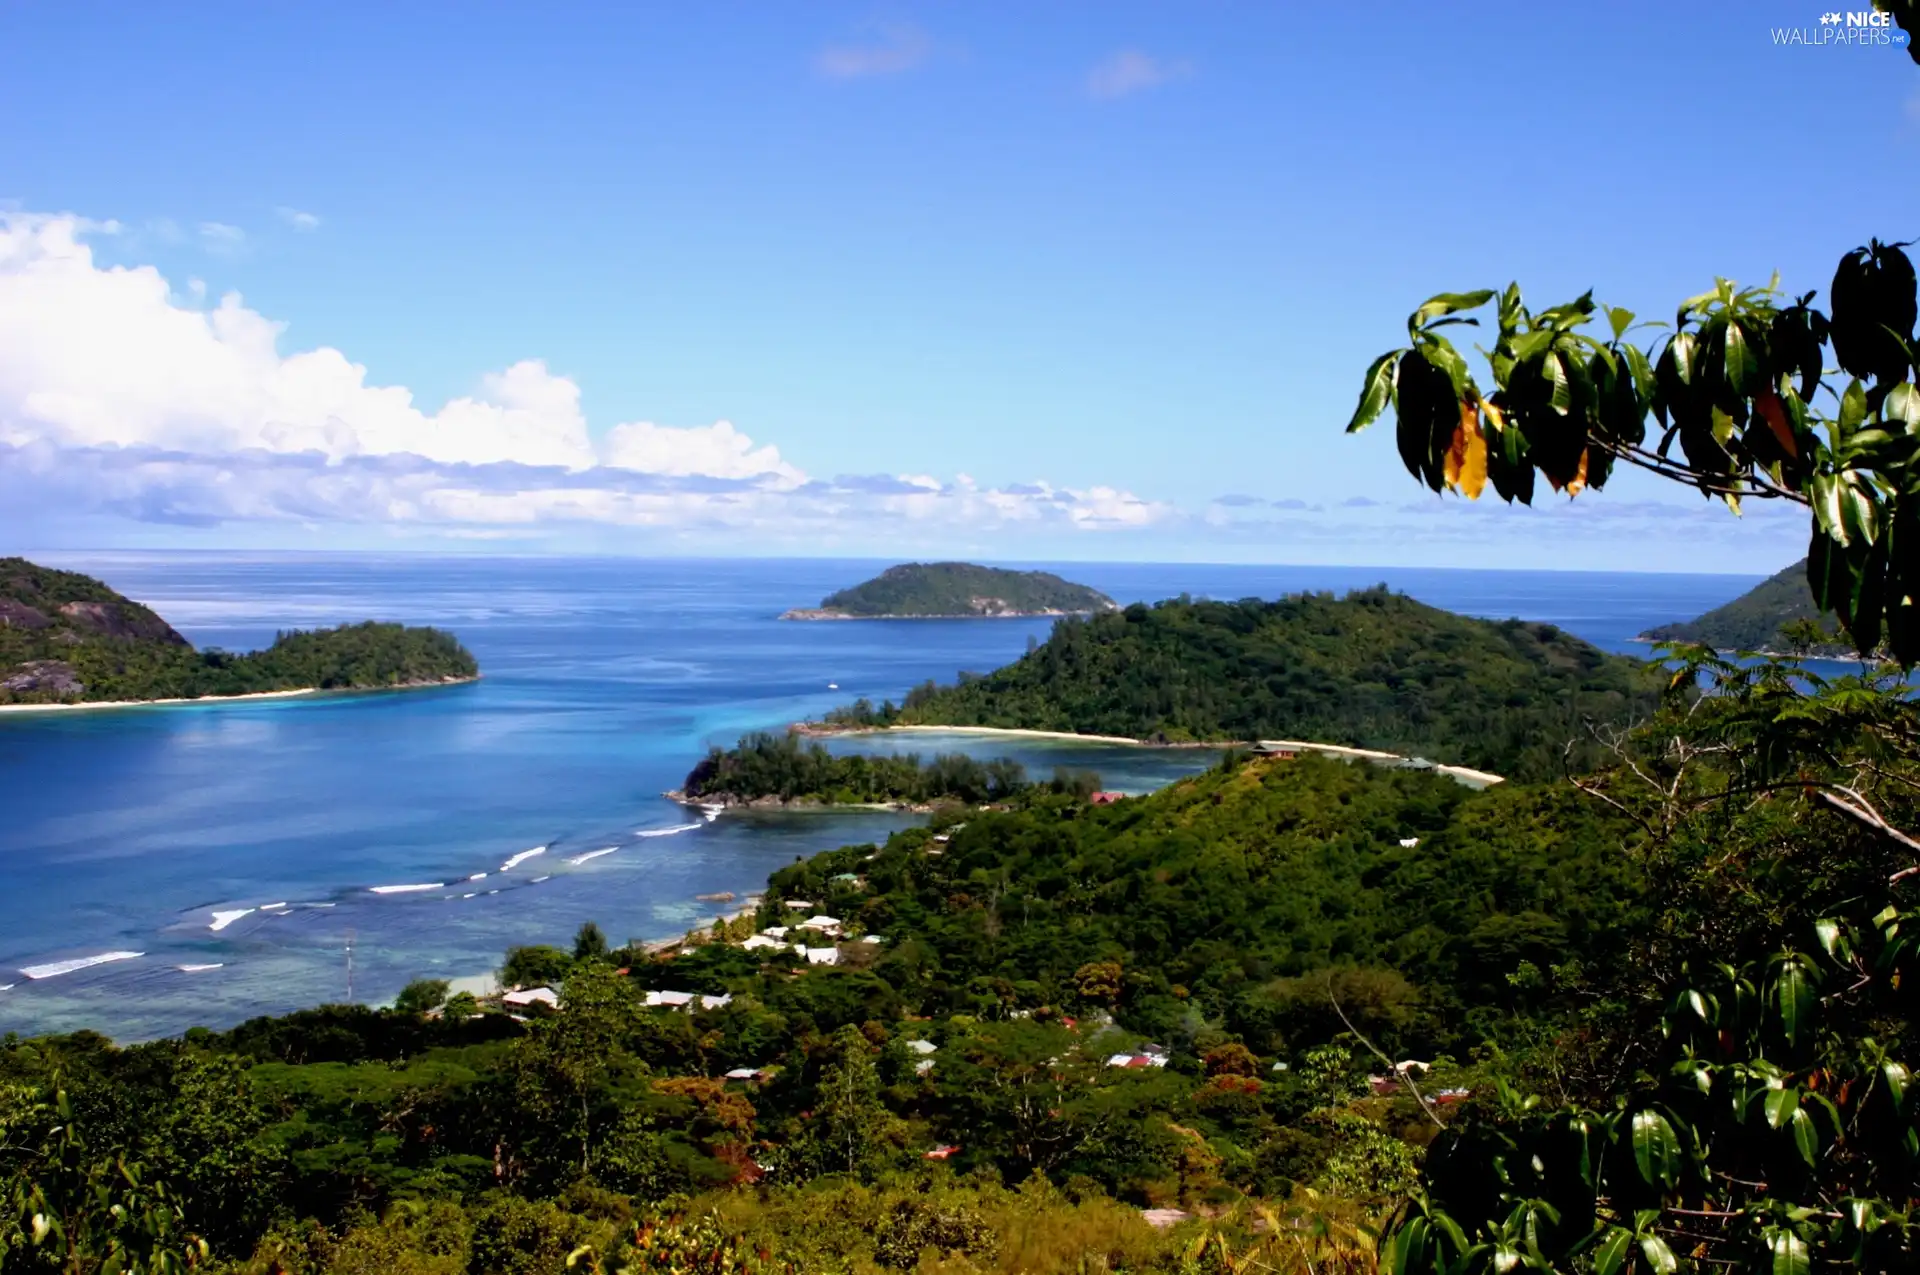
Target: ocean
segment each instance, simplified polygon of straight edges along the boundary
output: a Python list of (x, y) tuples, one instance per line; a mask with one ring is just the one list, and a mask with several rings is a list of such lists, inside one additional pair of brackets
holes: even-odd
[[(0, 1033), (93, 1029), (130, 1042), (346, 998), (380, 1004), (412, 978), (482, 975), (515, 943), (568, 943), (581, 921), (594, 920), (616, 941), (676, 935), (720, 909), (696, 895), (759, 890), (771, 870), (827, 847), (880, 840), (912, 817), (869, 812), (730, 814), (708, 822), (663, 799), (707, 748), (863, 697), (897, 699), (915, 682), (1001, 666), (1047, 635), (1047, 620), (780, 623), (778, 614), (872, 575), (885, 563), (820, 560), (553, 559), (391, 555), (60, 553), (35, 560), (95, 575), (158, 611), (198, 645), (250, 650), (282, 630), (374, 618), (448, 627), (475, 652), (485, 675), (476, 684), (412, 691), (0, 717)], [(1233, 598), (1388, 584), (1428, 603), (1469, 614), (1552, 622), (1607, 649), (1644, 654), (1632, 637), (1652, 625), (1691, 616), (1743, 593), (1758, 577), (1174, 564), (1019, 564), (1048, 567), (1127, 602), (1181, 595)], [(1015, 756), (1040, 775), (1064, 764), (1097, 770), (1107, 787), (1144, 792), (1211, 763), (1212, 753), (931, 735), (843, 745)]]

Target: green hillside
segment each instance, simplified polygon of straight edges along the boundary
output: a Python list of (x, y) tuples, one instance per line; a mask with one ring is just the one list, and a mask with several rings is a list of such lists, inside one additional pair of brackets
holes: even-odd
[[(1702, 644), (1724, 651), (1788, 651), (1804, 645), (1809, 654), (1844, 658), (1855, 653), (1830, 618), (1823, 617), (1815, 606), (1807, 579), (1807, 561), (1803, 559), (1771, 577), (1739, 597), (1692, 620), (1648, 629), (1641, 637), (1649, 641), (1677, 641)], [(1807, 626), (1817, 626), (1825, 640), (1803, 641), (1813, 631)]]
[(1381, 587), (1348, 595), (1302, 594), (1275, 601), (1212, 602), (1180, 599), (1058, 624), (1048, 641), (1005, 669), (949, 687), (920, 686), (898, 708), (857, 706), (834, 717), (846, 724), (944, 724), (1039, 729), (1173, 741), (1293, 738), (1387, 750), (1522, 778), (1558, 775), (1566, 742), (1583, 737), (1585, 720), (1618, 720), (1652, 706), (1658, 678), (1642, 662), (1608, 654), (1547, 624), (1471, 619), (1433, 608)]
[(85, 574), (46, 568), (20, 558), (0, 559), (0, 704), (199, 698), (292, 689), (366, 689), (469, 679), (479, 674), (475, 660), (452, 635), (436, 629), (369, 622), (323, 630), (280, 633), (268, 649), (244, 654), (196, 650), (157, 614)]
[(1104, 594), (1047, 572), (1010, 570), (950, 562), (898, 565), (861, 584), (834, 593), (823, 599), (819, 608), (789, 611), (783, 618), (804, 619), (1000, 617), (1089, 613), (1113, 610), (1117, 605)]

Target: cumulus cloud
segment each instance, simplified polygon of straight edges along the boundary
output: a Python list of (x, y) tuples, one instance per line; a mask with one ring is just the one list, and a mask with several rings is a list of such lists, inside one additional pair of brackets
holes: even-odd
[(101, 514), (153, 524), (199, 527), (238, 522), (422, 524), (462, 535), (570, 522), (818, 537), (861, 525), (975, 532), (1046, 525), (1092, 531), (1153, 526), (1178, 519), (1177, 510), (1110, 487), (1066, 488), (1038, 482), (1001, 488), (919, 474), (856, 475), (821, 481), (727, 421), (684, 428), (642, 421), (615, 424), (598, 437), (588, 428), (577, 383), (533, 358), (482, 376), (475, 391), (429, 411), (405, 387), (370, 384), (366, 369), (332, 347), (281, 353), (282, 327), (229, 293), (207, 306), (204, 284), (191, 279), (184, 298), (152, 267), (101, 266), (86, 239), (104, 228), (73, 217), (0, 212), (0, 505), (21, 518)]
[(283, 223), (298, 231), (310, 232), (318, 229), (321, 224), (321, 218), (313, 213), (284, 205), (276, 208), (276, 214)]
[(891, 24), (878, 29), (878, 38), (864, 43), (829, 46), (816, 58), (816, 69), (824, 76), (835, 79), (854, 79), (898, 74), (912, 69), (923, 63), (931, 51), (931, 42), (925, 32), (911, 25)]
[(1188, 61), (1161, 59), (1137, 50), (1122, 50), (1109, 57), (1090, 70), (1086, 78), (1086, 90), (1091, 97), (1104, 100), (1116, 99), (1159, 86), (1190, 74), (1193, 68)]

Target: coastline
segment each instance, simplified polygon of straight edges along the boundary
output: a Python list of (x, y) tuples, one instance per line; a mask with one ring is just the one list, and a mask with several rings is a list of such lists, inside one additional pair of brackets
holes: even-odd
[(836, 727), (810, 723), (799, 723), (790, 729), (807, 736), (859, 735), (910, 732), (961, 734), (1022, 738), (1056, 739), (1065, 741), (1125, 745), (1146, 748), (1229, 748), (1237, 745), (1229, 741), (1202, 741), (1171, 743), (1159, 743), (1127, 737), (1017, 728), (1000, 728), (977, 726), (919, 725)]
[(1012, 619), (1061, 618), (1109, 613), (1115, 607), (1096, 610), (987, 611), (954, 613), (881, 615), (859, 614), (824, 608), (792, 608), (777, 617), (783, 621), (819, 622), (860, 621)]
[(352, 694), (381, 691), (402, 690), (465, 684), (479, 680), (480, 674), (470, 678), (448, 678), (395, 684), (391, 686), (344, 688), (333, 690), (311, 687), (237, 694), (165, 698), (144, 700), (85, 701), (61, 703), (0, 704), (0, 714), (82, 710), (122, 709), (199, 704), (219, 704), (253, 700), (291, 698), (325, 694)]

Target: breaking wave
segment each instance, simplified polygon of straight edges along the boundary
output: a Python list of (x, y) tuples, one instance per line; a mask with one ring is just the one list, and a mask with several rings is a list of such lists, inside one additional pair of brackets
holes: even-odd
[(210, 931), (217, 932), (222, 931), (236, 921), (254, 912), (254, 908), (247, 907), (234, 909), (216, 910), (211, 913), (212, 920), (208, 927)]
[(409, 893), (433, 890), (444, 888), (445, 883), (422, 883), (418, 884), (408, 884), (386, 885), (370, 887), (369, 892), (381, 895)]
[(115, 951), (88, 957), (77, 958), (38, 965), (21, 967), (19, 972), (32, 981), (55, 977), (99, 965), (141, 957), (145, 953), (133, 951)]
[(615, 853), (619, 847), (609, 847), (572, 857), (566, 861), (570, 864), (576, 866), (609, 854)]
[(634, 834), (638, 837), (647, 838), (669, 836), (696, 830), (704, 826), (704, 822), (694, 822), (669, 828), (640, 830)]
[(500, 871), (505, 872), (534, 857), (545, 853), (548, 847), (543, 845), (516, 854), (507, 859), (501, 866)]

